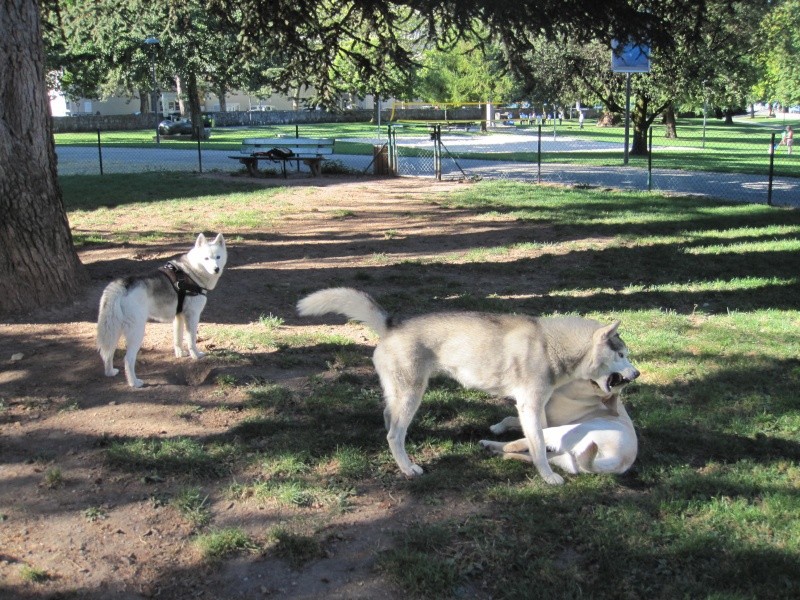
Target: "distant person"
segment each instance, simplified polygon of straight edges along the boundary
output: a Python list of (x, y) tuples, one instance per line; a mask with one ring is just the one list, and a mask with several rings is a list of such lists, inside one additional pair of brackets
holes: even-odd
[(581, 109), (579, 112), (578, 120), (579, 124), (579, 129), (583, 129), (584, 125), (584, 113)]
[(792, 153), (793, 139), (793, 129), (791, 125), (787, 125), (785, 129), (782, 133), (781, 140), (776, 144), (775, 149), (776, 150), (781, 146), (786, 146), (788, 155)]

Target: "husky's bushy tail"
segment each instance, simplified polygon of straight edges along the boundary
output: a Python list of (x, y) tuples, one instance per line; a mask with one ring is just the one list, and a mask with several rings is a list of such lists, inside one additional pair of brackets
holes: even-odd
[(124, 280), (118, 279), (110, 283), (105, 289), (101, 297), (99, 308), (96, 343), (100, 354), (106, 367), (106, 375), (112, 375), (108, 372), (111, 367), (113, 356), (122, 333), (125, 321), (122, 305), (122, 301), (129, 291)]
[(390, 326), (390, 319), (388, 315), (367, 293), (351, 288), (327, 288), (311, 294), (300, 300), (297, 305), (298, 315), (303, 316), (319, 316), (329, 313), (339, 314), (351, 319), (365, 324), (377, 333), (379, 337), (384, 337)]

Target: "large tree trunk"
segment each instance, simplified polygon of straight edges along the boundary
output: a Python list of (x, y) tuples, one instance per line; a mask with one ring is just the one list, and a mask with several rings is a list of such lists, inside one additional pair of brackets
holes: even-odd
[(40, 307), (63, 303), (75, 297), (85, 279), (85, 273), (75, 251), (57, 179), (56, 159), (45, 79), (43, 49), (37, 0), (4, 0), (0, 5), (0, 249), (0, 314), (22, 313)]
[(145, 114), (149, 112), (148, 110), (149, 104), (148, 99), (152, 98), (152, 94), (145, 90), (139, 90), (140, 109), (139, 110), (140, 114)]
[(610, 111), (605, 110), (601, 116), (597, 121), (596, 126), (601, 127), (610, 127), (619, 125), (623, 120), (619, 115)]
[(175, 76), (176, 91), (176, 95), (179, 108), (180, 115), (185, 118), (186, 112), (184, 96), (183, 83), (181, 76)]
[(190, 71), (187, 77), (187, 92), (189, 109), (192, 125), (192, 139), (196, 140), (205, 138), (205, 132), (202, 115), (202, 106), (200, 100), (196, 74)]
[(219, 112), (224, 114), (227, 110), (227, 103), (226, 99), (227, 89), (227, 85), (223, 83), (220, 84), (217, 92), (219, 101)]
[(733, 117), (734, 111), (730, 108), (726, 108), (725, 111), (725, 119), (724, 124), (727, 125), (733, 125), (734, 121), (733, 122)]
[(632, 143), (630, 153), (632, 155), (646, 156), (648, 154), (647, 133), (650, 122), (648, 121), (647, 114), (649, 103), (649, 99), (645, 93), (638, 93), (634, 108), (631, 112), (632, 136)]
[(674, 105), (671, 101), (663, 112), (665, 128), (665, 138), (672, 139), (677, 139), (676, 122), (676, 117), (674, 109)]

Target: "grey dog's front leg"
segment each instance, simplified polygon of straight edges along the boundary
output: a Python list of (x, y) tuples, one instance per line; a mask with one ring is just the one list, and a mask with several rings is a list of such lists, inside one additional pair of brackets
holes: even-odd
[(522, 429), (528, 442), (531, 459), (538, 472), (545, 482), (551, 485), (559, 485), (564, 483), (564, 479), (553, 471), (548, 462), (545, 443), (542, 429), (544, 424), (542, 420), (542, 408), (551, 395), (552, 390), (543, 391), (529, 395), (518, 401), (517, 405)]

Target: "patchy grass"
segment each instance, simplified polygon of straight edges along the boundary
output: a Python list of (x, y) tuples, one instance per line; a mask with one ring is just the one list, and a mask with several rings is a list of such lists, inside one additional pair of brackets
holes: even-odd
[(208, 524), (211, 520), (211, 514), (208, 503), (208, 495), (205, 495), (199, 488), (193, 487), (183, 489), (172, 501), (172, 504), (185, 519), (195, 527), (199, 528)]
[(194, 543), (203, 557), (208, 560), (219, 560), (227, 557), (249, 552), (253, 552), (259, 550), (259, 545), (248, 535), (240, 528), (233, 527), (213, 531), (195, 536)]
[(52, 577), (50, 575), (46, 570), (25, 564), (20, 567), (19, 574), (22, 581), (32, 583), (44, 583)]
[[(293, 383), (257, 378), (212, 380), (236, 397), (230, 403), (231, 423), (224, 433), (206, 438), (111, 440), (104, 452), (112, 471), (174, 478), (194, 492), (185, 499), (190, 512), (214, 517), (205, 495), (254, 504), (282, 520), (267, 551), (284, 558), (298, 569), (319, 558), (326, 525), (377, 489), (403, 506), (378, 526), (390, 528), (397, 513), (404, 515), (393, 546), (380, 554), (379, 566), (405, 597), (578, 598), (789, 598), (800, 592), (800, 415), (796, 406), (800, 381), (800, 213), (791, 210), (640, 193), (563, 189), (506, 182), (466, 186), (458, 193), (437, 196), (436, 203), (461, 223), (474, 219), (492, 223), (493, 235), (444, 236), (430, 241), (430, 259), (407, 261), (400, 245), (414, 236), (378, 228), (382, 243), (367, 244), (356, 266), (349, 263), (297, 286), (305, 291), (326, 285), (353, 285), (372, 292), (388, 311), (403, 316), (435, 310), (483, 310), (540, 314), (583, 314), (606, 322), (617, 318), (642, 377), (626, 391), (626, 403), (638, 430), (640, 449), (635, 467), (626, 475), (568, 477), (565, 487), (546, 487), (528, 465), (484, 456), (477, 445), (489, 426), (514, 411), (505, 401), (458, 387), (446, 379), (433, 380), (409, 432), (408, 450), (427, 474), (411, 481), (400, 478), (387, 448), (379, 383), (369, 364), (370, 345), (353, 342), (345, 324), (310, 334), (275, 315), (202, 325), (204, 335), (224, 352), (269, 359), (271, 367), (313, 365), (311, 376), (292, 374)], [(124, 229), (125, 213), (94, 198), (71, 210), (87, 234), (116, 242), (146, 233)], [(243, 528), (206, 532), (195, 540), (204, 557), (217, 558), (262, 549)], [(230, 196), (219, 190), (219, 212), (270, 199), (238, 188)], [(185, 413), (205, 419), (212, 410), (199, 411), (191, 401)]]
[(135, 472), (183, 475), (205, 479), (219, 477), (228, 471), (233, 460), (237, 454), (237, 449), (231, 444), (202, 444), (192, 439), (180, 438), (178, 439), (139, 439), (111, 443), (106, 453), (109, 464), (113, 467)]

